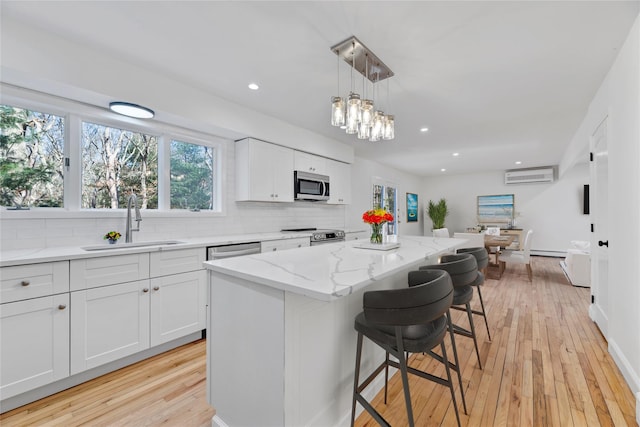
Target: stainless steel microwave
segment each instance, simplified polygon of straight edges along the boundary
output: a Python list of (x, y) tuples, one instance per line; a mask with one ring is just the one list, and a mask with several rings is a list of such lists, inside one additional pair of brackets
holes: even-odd
[(330, 193), (330, 187), (329, 176), (301, 171), (294, 171), (294, 199), (297, 200), (320, 201), (325, 201), (329, 199)]

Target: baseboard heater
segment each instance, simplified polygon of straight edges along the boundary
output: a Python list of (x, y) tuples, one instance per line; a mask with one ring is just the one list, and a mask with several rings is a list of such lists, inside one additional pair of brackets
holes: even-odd
[(539, 256), (552, 257), (565, 258), (568, 252), (564, 251), (544, 250), (536, 250), (532, 249), (530, 252), (531, 255)]

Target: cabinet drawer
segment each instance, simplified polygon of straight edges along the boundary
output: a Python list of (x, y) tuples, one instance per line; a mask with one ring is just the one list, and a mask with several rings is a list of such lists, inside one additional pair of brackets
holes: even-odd
[(156, 277), (192, 271), (202, 270), (206, 255), (206, 247), (199, 248), (174, 250), (155, 252), (150, 254), (150, 277)]
[(300, 238), (286, 239), (267, 241), (261, 242), (261, 253), (270, 252), (280, 250), (292, 249), (310, 246), (310, 240), (309, 236), (304, 238)]
[(68, 261), (60, 261), (58, 262), (33, 264), (20, 266), (2, 267), (0, 270), (0, 303), (4, 303), (64, 293), (69, 291), (69, 265)]
[(145, 279), (149, 277), (149, 253), (127, 255), (109, 256), (98, 258), (71, 260), (70, 269), (70, 289), (73, 291)]

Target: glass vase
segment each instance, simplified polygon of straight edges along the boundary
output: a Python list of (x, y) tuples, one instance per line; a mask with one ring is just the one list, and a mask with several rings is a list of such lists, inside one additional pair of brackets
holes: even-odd
[(382, 228), (383, 224), (371, 224), (371, 228), (372, 232), (370, 238), (370, 243), (375, 244), (382, 244), (383, 239), (382, 232)]

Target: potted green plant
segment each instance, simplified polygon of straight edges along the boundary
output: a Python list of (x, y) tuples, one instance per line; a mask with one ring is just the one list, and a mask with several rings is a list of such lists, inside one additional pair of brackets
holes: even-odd
[(442, 198), (436, 203), (432, 202), (434, 201), (429, 200), (428, 205), (428, 215), (433, 223), (433, 229), (437, 229), (444, 228), (445, 224), (445, 219), (449, 212), (448, 209), (446, 199)]

